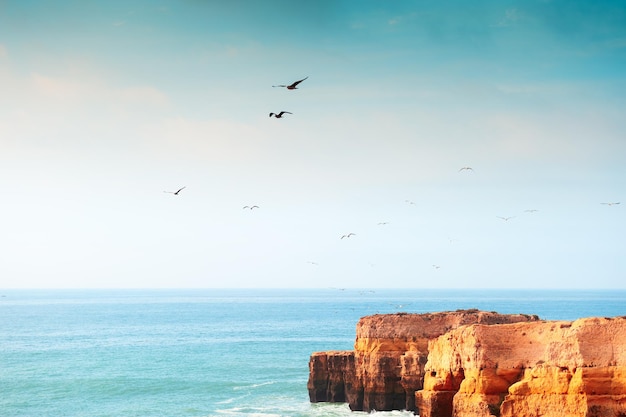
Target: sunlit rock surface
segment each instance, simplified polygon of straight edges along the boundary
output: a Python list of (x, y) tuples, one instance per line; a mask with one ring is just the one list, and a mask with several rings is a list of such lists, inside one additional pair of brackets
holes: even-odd
[(429, 352), (429, 341), (461, 326), (478, 323), (485, 325), (534, 321), (538, 320), (538, 316), (524, 315), (511, 315), (473, 310), (458, 310), (460, 311), (422, 314), (407, 314), (403, 313), (376, 315), (361, 318), (357, 325), (357, 332), (354, 351), (334, 351), (313, 353), (309, 363), (310, 371), (308, 385), (309, 394), (311, 402), (347, 402), (352, 410), (367, 411), (399, 410), (403, 409), (416, 411), (415, 392), (422, 389), (424, 378), (424, 367), (427, 361)]
[(486, 417), (490, 416), (513, 417), (626, 417), (626, 318), (584, 318), (573, 322), (549, 321), (519, 323), (490, 326), (478, 324), (465, 326), (452, 330), (430, 342), (428, 361), (424, 367), (424, 389), (416, 393), (416, 402), (422, 417)]

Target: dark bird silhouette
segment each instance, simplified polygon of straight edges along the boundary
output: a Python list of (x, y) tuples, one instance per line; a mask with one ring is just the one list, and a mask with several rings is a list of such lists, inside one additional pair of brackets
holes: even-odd
[(610, 206), (614, 205), (618, 205), (621, 203), (619, 202), (613, 202), (609, 203), (601, 203), (601, 204)]
[(341, 239), (346, 238), (350, 238), (351, 236), (355, 236), (355, 234), (354, 233), (351, 233), (341, 236)]
[(516, 216), (506, 217), (496, 216), (499, 218), (505, 221), (507, 221), (515, 217)]
[(244, 209), (248, 209), (252, 210), (256, 208), (259, 208), (259, 206), (255, 205), (251, 206), (247, 206), (247, 205), (242, 208)]
[(290, 112), (284, 111), (280, 111), (282, 112), (276, 114), (276, 113), (271, 112), (269, 115), (269, 117), (275, 116), (273, 117), (277, 118), (282, 118), (283, 116), (283, 114), (293, 114)]
[(474, 171), (473, 168), (472, 168), (468, 166), (464, 167), (463, 167), (459, 169), (459, 172), (466, 170), (468, 171), (472, 171), (472, 172)]
[(287, 90), (292, 90), (297, 89), (297, 85), (307, 79), (308, 79), (308, 76), (304, 78), (289, 85), (275, 85), (271, 87), (283, 87), (289, 89)]
[(183, 187), (174, 192), (172, 191), (164, 191), (164, 193), (170, 193), (176, 195), (178, 195), (182, 190), (186, 188), (184, 185)]

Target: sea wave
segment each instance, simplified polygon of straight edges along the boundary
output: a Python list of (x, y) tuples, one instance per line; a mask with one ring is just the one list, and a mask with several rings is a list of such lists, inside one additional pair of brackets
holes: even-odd
[(276, 381), (265, 381), (267, 382), (258, 383), (242, 386), (237, 386), (233, 387), (233, 390), (237, 391), (238, 390), (252, 389), (268, 385), (272, 385), (276, 383)]

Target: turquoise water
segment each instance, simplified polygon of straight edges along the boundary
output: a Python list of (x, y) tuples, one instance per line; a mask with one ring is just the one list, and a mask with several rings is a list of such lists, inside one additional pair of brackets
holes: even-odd
[[(356, 416), (343, 404), (310, 404), (306, 387), (309, 355), (314, 351), (352, 349), (356, 323), (360, 317), (374, 313), (439, 311), (474, 308), (505, 313), (538, 314), (541, 318), (573, 320), (580, 317), (626, 315), (626, 291), (366, 290), (205, 290), (0, 290), (0, 417), (25, 416), (142, 416)], [(381, 416), (412, 415), (406, 412), (376, 413)]]

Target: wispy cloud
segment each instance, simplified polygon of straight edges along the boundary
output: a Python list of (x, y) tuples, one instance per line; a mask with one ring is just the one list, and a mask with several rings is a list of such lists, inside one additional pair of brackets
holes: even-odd
[(156, 105), (165, 105), (168, 101), (167, 95), (153, 86), (136, 86), (117, 88), (97, 79), (85, 80), (63, 77), (54, 77), (37, 73), (33, 73), (30, 78), (34, 91), (45, 96), (53, 97), (70, 101), (74, 101), (109, 100), (130, 104), (141, 103)]
[(387, 20), (388, 25), (392, 26), (396, 26), (407, 22), (414, 19), (415, 18), (417, 14), (415, 13), (410, 13), (402, 15), (397, 15)]
[(112, 97), (118, 98), (126, 102), (143, 102), (161, 105), (166, 105), (168, 102), (168, 98), (166, 94), (154, 87), (148, 86), (138, 86), (136, 87), (132, 87), (119, 89), (112, 91)]
[(505, 11), (504, 16), (493, 26), (500, 27), (505, 27), (514, 25), (518, 23), (523, 17), (523, 13), (516, 8), (510, 8)]
[(246, 167), (255, 166), (260, 159), (260, 155), (266, 152), (261, 144), (267, 139), (252, 126), (227, 120), (199, 120), (179, 116), (155, 120), (151, 123), (144, 126), (139, 130), (139, 135), (144, 138), (146, 143), (150, 143), (151, 151), (163, 156), (181, 158), (187, 161), (200, 161), (204, 163), (211, 162), (216, 166), (222, 164), (234, 169), (241, 169), (245, 171)]
[(605, 42), (606, 47), (610, 49), (622, 49), (626, 48), (626, 38), (614, 38), (616, 39), (611, 39)]
[(37, 73), (33, 73), (30, 78), (33, 87), (35, 91), (45, 95), (68, 98), (78, 96), (76, 95), (92, 93), (86, 87), (86, 85), (72, 80), (61, 78), (48, 76)]

